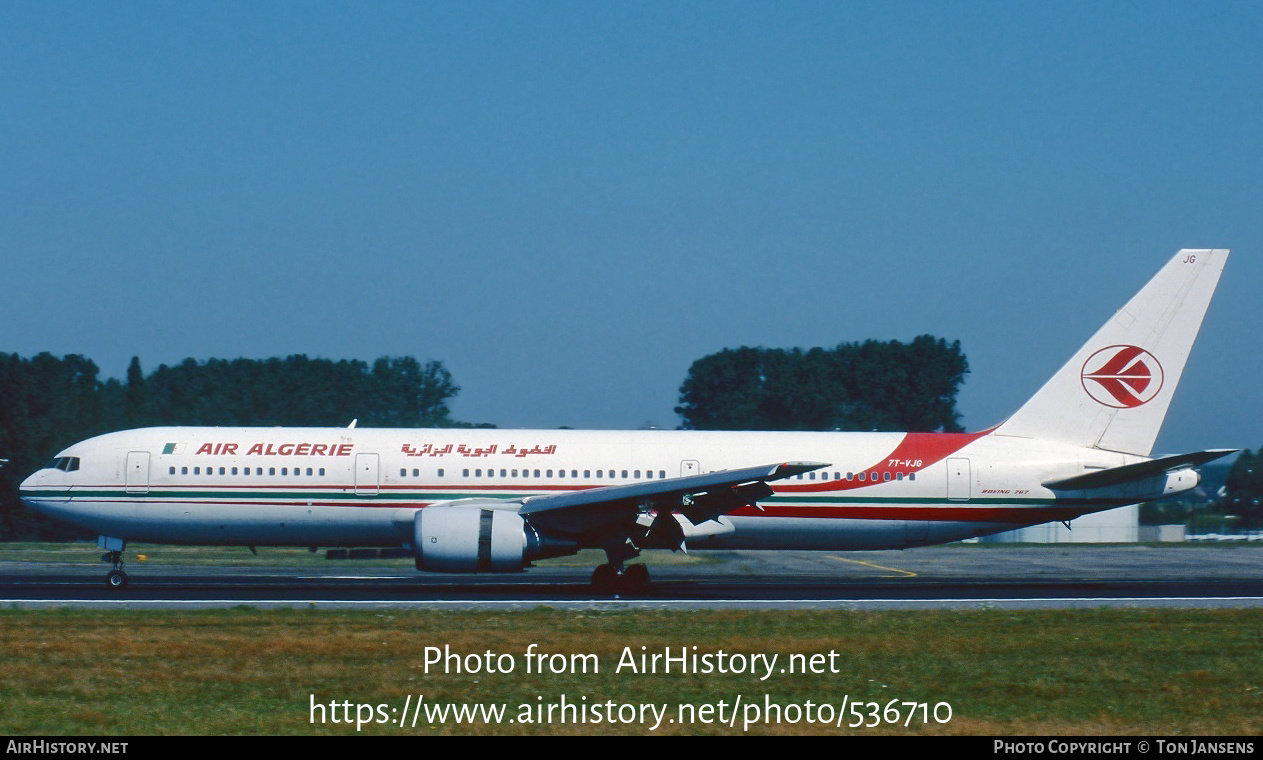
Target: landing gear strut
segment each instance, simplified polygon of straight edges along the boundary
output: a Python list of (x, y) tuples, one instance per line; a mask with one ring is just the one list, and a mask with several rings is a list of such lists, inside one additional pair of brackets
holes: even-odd
[(649, 588), (650, 580), (648, 568), (642, 564), (629, 565), (621, 569), (610, 562), (599, 566), (594, 570), (591, 581), (594, 592), (600, 594), (629, 593), (643, 593)]
[(108, 588), (115, 590), (120, 590), (126, 587), (128, 580), (128, 576), (123, 569), (123, 551), (108, 551), (104, 557), (105, 561), (113, 562), (113, 569), (106, 575), (106, 584)]

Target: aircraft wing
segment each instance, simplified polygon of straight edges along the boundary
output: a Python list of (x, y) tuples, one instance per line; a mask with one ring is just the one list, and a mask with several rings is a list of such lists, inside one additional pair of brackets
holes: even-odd
[(601, 533), (617, 526), (631, 524), (643, 511), (680, 512), (693, 523), (697, 524), (755, 503), (773, 493), (767, 482), (830, 466), (826, 463), (789, 462), (660, 480), (656, 480), (563, 493), (528, 497), (523, 500), (519, 513), (541, 528), (572, 535)]
[(1095, 471), (1067, 478), (1043, 482), (1044, 486), (1051, 489), (1085, 489), (1118, 485), (1197, 466), (1233, 453), (1238, 449), (1216, 449), (1192, 453), (1169, 456), (1132, 464)]

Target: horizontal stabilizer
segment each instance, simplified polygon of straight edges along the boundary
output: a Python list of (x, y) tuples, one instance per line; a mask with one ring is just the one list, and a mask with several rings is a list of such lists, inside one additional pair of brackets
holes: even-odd
[(1198, 466), (1238, 451), (1237, 449), (1216, 449), (1192, 453), (1169, 456), (1127, 465), (1095, 471), (1069, 478), (1043, 482), (1044, 487), (1056, 490), (1075, 489), (1086, 489), (1119, 485), (1166, 473)]

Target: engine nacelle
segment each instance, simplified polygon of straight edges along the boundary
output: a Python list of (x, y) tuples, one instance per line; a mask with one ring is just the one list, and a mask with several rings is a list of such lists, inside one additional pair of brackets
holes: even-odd
[(435, 572), (511, 572), (523, 569), (528, 563), (528, 526), (519, 514), (511, 510), (486, 508), (470, 506), (436, 506), (419, 510), (414, 517), (414, 548), (417, 569)]

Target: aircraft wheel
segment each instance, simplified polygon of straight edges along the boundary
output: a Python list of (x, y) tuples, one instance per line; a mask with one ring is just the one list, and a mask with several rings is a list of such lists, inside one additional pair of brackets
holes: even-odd
[(591, 584), (595, 593), (602, 594), (608, 594), (613, 593), (617, 590), (619, 583), (619, 578), (617, 570), (612, 564), (602, 564), (595, 569), (592, 575)]
[(622, 585), (625, 590), (630, 593), (642, 593), (648, 590), (650, 583), (650, 575), (647, 566), (640, 564), (635, 564), (627, 566), (622, 576)]
[(117, 590), (125, 588), (128, 582), (128, 577), (126, 573), (121, 570), (113, 570), (107, 574), (106, 581), (108, 588)]

